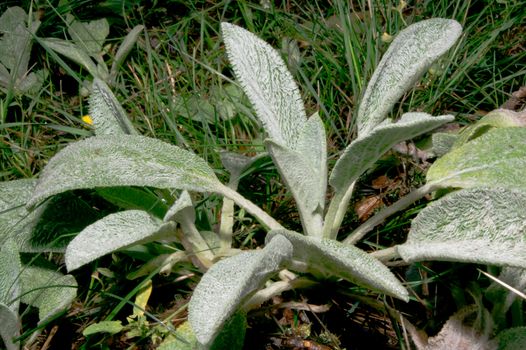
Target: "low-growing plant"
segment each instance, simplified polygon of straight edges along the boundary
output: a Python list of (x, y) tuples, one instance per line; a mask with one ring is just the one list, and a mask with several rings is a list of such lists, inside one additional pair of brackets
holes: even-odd
[[(341, 153), (329, 176), (324, 125), (317, 113), (307, 118), (298, 89), (279, 54), (266, 43), (247, 31), (232, 24), (222, 23), (222, 33), (236, 77), (254, 107), (257, 116), (268, 137), (264, 143), (283, 180), (294, 197), (302, 223), (303, 233), (291, 231), (236, 191), (241, 177), (256, 159), (230, 153), (223, 154), (222, 161), (231, 177), (225, 186), (206, 162), (191, 152), (158, 140), (138, 135), (106, 84), (100, 79), (94, 79), (90, 108), (95, 136), (70, 144), (50, 160), (26, 204), (32, 214), (73, 191), (94, 189), (98, 195), (126, 210), (93, 219), (64, 247), (67, 270), (72, 271), (107, 254), (142, 243), (175, 238), (185, 250), (163, 255), (143, 267), (148, 271), (171, 268), (176, 262), (187, 258), (205, 273), (193, 293), (189, 306), (189, 324), (196, 339), (190, 339), (187, 327), (172, 341), (204, 348), (240, 348), (243, 342), (246, 312), (284, 290), (312, 285), (314, 280), (307, 275), (300, 277), (290, 272), (307, 273), (318, 279), (337, 277), (405, 301), (409, 300), (408, 290), (381, 261), (400, 257), (408, 263), (426, 260), (444, 260), (523, 268), (525, 264), (524, 214), (521, 210), (526, 203), (526, 182), (521, 173), (526, 159), (524, 139), (526, 134), (519, 115), (512, 124), (484, 126), (470, 132), (470, 136), (444, 147), (452, 149), (433, 164), (427, 173), (426, 184), (379, 212), (340, 242), (337, 237), (357, 180), (397, 143), (424, 134), (454, 119), (452, 115), (434, 116), (421, 112), (405, 113), (397, 121), (386, 118), (396, 102), (461, 35), (461, 28), (457, 21), (435, 18), (413, 24), (398, 34), (381, 60), (366, 89), (355, 117), (358, 137)], [(430, 192), (449, 192), (422, 210), (414, 220), (407, 241), (403, 244), (369, 254), (353, 245), (367, 232), (390, 215), (403, 209)], [(232, 247), (235, 204), (250, 213), (268, 230), (263, 249), (241, 252)], [(224, 196), (218, 232), (200, 230), (196, 222), (196, 210), (190, 192), (212, 193)], [(17, 244), (34, 243), (35, 232), (29, 230), (17, 237)], [(35, 217), (23, 218), (26, 227)], [(279, 281), (269, 281), (279, 272)], [(328, 184), (332, 188), (328, 202)]]
[(14, 6), (7, 9), (0, 17), (0, 91), (5, 92), (6, 96), (0, 108), (0, 121), (4, 122), (7, 114), (7, 109), (10, 104), (13, 97), (20, 94), (29, 94), (39, 89), (47, 73), (45, 70), (31, 71), (29, 64), (33, 38), (40, 25), (40, 21), (33, 19), (33, 14), (28, 15), (23, 9), (17, 6)]
[[(120, 67), (135, 44), (144, 26), (138, 25), (131, 29), (122, 42), (116, 52), (110, 68), (104, 59), (107, 49), (104, 44), (110, 30), (108, 21), (104, 18), (87, 22), (81, 22), (75, 19), (72, 14), (66, 14), (65, 19), (67, 29), (70, 39), (50, 38), (36, 38), (44, 48), (49, 49), (66, 57), (86, 69), (93, 78), (101, 79), (110, 85), (114, 84)], [(63, 65), (67, 70), (67, 65)]]

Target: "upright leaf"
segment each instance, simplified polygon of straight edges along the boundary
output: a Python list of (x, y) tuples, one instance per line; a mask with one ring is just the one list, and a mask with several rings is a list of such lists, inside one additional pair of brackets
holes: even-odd
[(270, 139), (266, 141), (266, 145), (272, 158), (284, 180), (294, 197), (301, 216), (305, 234), (310, 235), (321, 235), (322, 227), (322, 215), (325, 204), (325, 199), (327, 183), (326, 137), (322, 121), (316, 113), (306, 123), (298, 139), (296, 150), (292, 150), (277, 143)]
[(82, 22), (74, 20), (68, 25), (68, 33), (77, 46), (82, 48), (84, 52), (94, 57), (101, 55), (102, 48), (105, 40), (109, 33), (109, 22), (104, 18), (100, 19), (87, 22)]
[(198, 341), (206, 347), (210, 346), (227, 321), (251, 294), (257, 291), (270, 276), (278, 271), (292, 256), (292, 245), (285, 237), (278, 235), (268, 242), (264, 249), (256, 251), (243, 252), (214, 264), (203, 277), (193, 293), (189, 306), (189, 321)]
[(175, 223), (169, 223), (161, 224), (161, 221), (153, 218), (146, 212), (138, 210), (129, 210), (109, 215), (82, 230), (70, 243), (67, 247), (65, 257), (66, 265), (69, 271), (76, 269), (102, 256), (117, 250), (137, 244), (153, 240), (159, 237), (163, 237), (175, 231)]
[(419, 213), (412, 223), (410, 232), (406, 242), (398, 247), (398, 252), (405, 261), (438, 260), (469, 262), (492, 265), (506, 265), (520, 267), (526, 266), (526, 214), (524, 210), (526, 206), (526, 192), (522, 191), (499, 188), (489, 189), (474, 188), (457, 191), (447, 195), (429, 205)]
[[(21, 7), (13, 6), (8, 8), (0, 17), (0, 62), (11, 72), (11, 76), (16, 79), (20, 79), (26, 74), (28, 69), (31, 51), (31, 44), (32, 36), (37, 30), (40, 24), (40, 21), (32, 21)], [(27, 28), (27, 23), (31, 24)]]
[(113, 82), (122, 63), (131, 50), (137, 41), (140, 34), (144, 28), (144, 25), (137, 25), (127, 34), (123, 41), (120, 45), (115, 55), (110, 71), (110, 76)]
[(408, 302), (408, 292), (396, 277), (392, 274), (388, 268), (376, 259), (372, 257), (362, 250), (352, 246), (346, 245), (335, 240), (327, 239), (318, 239), (305, 236), (295, 232), (284, 230), (273, 230), (267, 234), (266, 241), (272, 241), (275, 236), (281, 235), (288, 239), (294, 248), (293, 254), (293, 258), (298, 261), (306, 263), (307, 267), (310, 271), (330, 276), (335, 276), (343, 278), (355, 283), (396, 297)]
[(294, 149), (303, 126), (307, 119), (299, 91), (292, 77), (279, 53), (268, 44), (243, 28), (227, 23), (222, 23), (221, 27), (226, 48), (235, 73), (250, 101), (255, 108), (258, 117), (270, 138), (278, 143)]
[(427, 182), (442, 187), (458, 187), (462, 188), (481, 187), (498, 187), (526, 189), (526, 178), (523, 171), (526, 167), (526, 128), (497, 128), (491, 130), (479, 137), (451, 151), (436, 161), (429, 169), (427, 175)]
[(400, 120), (396, 122), (386, 121), (374, 128), (371, 133), (361, 136), (351, 143), (345, 150), (336, 163), (330, 177), (329, 182), (336, 192), (345, 192), (352, 183), (357, 180), (359, 176), (367, 170), (386, 152), (399, 142), (410, 139), (434, 129), (442, 125), (455, 119), (450, 115), (445, 115), (434, 117), (426, 113), (404, 113)]
[(358, 126), (358, 135), (362, 136), (370, 132), (385, 119), (390, 110), (403, 94), (420, 78), (436, 59), (447, 51), (459, 37), (462, 29), (459, 23), (453, 20), (437, 18), (416, 22), (399, 33), (391, 44), (378, 65), (367, 87), (359, 107), (356, 118)]
[(52, 158), (42, 172), (34, 193), (28, 204), (31, 207), (56, 194), (75, 189), (88, 189), (100, 187), (133, 186), (164, 188), (175, 188), (206, 192), (220, 192), (223, 186), (219, 181), (210, 167), (202, 159), (190, 152), (156, 139), (135, 135), (102, 135), (92, 137), (69, 145)]
[(93, 121), (93, 126), (97, 135), (112, 134), (138, 134), (128, 118), (126, 113), (106, 83), (98, 78), (95, 78), (92, 86), (92, 92), (89, 99), (89, 114)]

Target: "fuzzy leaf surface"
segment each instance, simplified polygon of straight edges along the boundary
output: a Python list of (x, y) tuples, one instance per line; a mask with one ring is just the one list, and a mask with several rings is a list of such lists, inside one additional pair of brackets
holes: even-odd
[(64, 275), (59, 272), (45, 268), (33, 266), (25, 266), (21, 275), (22, 296), (21, 301), (27, 304), (39, 308), (39, 316), (40, 324), (56, 315), (58, 313), (68, 308), (76, 297), (77, 287), (77, 283), (75, 279), (72, 275)]
[[(18, 79), (22, 79), (27, 72), (29, 64), (31, 49), (31, 44), (32, 36), (37, 30), (40, 25), (40, 21), (31, 21), (25, 11), (21, 7), (13, 6), (8, 8), (0, 17), (0, 61), (5, 68), (9, 69), (13, 78)], [(30, 23), (29, 27), (26, 26), (29, 21)]]
[(102, 135), (92, 137), (69, 145), (52, 158), (42, 172), (33, 196), (27, 205), (31, 207), (56, 194), (75, 189), (89, 189), (101, 187), (131, 186), (165, 188), (174, 188), (204, 192), (220, 192), (223, 186), (205, 161), (190, 152), (156, 139), (135, 135)]
[(114, 79), (117, 74), (118, 69), (137, 41), (140, 34), (143, 31), (144, 27), (143, 25), (137, 25), (127, 34), (123, 41), (120, 45), (115, 55), (111, 68), (110, 73), (111, 71), (111, 77)]
[(433, 18), (412, 24), (397, 35), (378, 65), (366, 89), (357, 113), (358, 135), (362, 136), (370, 132), (385, 119), (390, 110), (403, 94), (415, 84), (437, 58), (443, 54), (453, 45), (460, 35), (462, 30), (461, 25), (453, 20), (437, 18)]
[(0, 251), (0, 303), (7, 306), (17, 315), (20, 301), (18, 298), (21, 292), (19, 276), (21, 269), (22, 269), (19, 254), (15, 243), (13, 240), (9, 240), (3, 244)]
[(262, 250), (243, 252), (214, 264), (203, 277), (195, 289), (189, 304), (189, 322), (199, 342), (205, 346), (210, 346), (227, 321), (250, 295), (259, 289), (270, 276), (278, 271), (292, 256), (292, 244), (284, 237), (277, 234), (274, 239), (267, 241), (267, 245)]
[(67, 247), (65, 257), (66, 265), (69, 271), (76, 269), (102, 256), (117, 250), (160, 237), (176, 229), (174, 223), (161, 224), (160, 220), (156, 220), (147, 213), (139, 210), (130, 210), (112, 214), (105, 217), (82, 230), (70, 243)]
[(344, 192), (363, 173), (368, 169), (386, 152), (399, 142), (410, 139), (434, 129), (442, 125), (455, 119), (450, 115), (445, 115), (434, 117), (426, 113), (405, 113), (398, 122), (386, 121), (374, 128), (371, 133), (365, 135), (358, 138), (347, 147), (335, 165), (329, 180), (330, 185), (338, 192)]
[(96, 57), (101, 54), (102, 48), (105, 40), (109, 33), (109, 22), (104, 18), (100, 19), (87, 22), (82, 22), (74, 20), (68, 25), (68, 33), (77, 46), (82, 47), (85, 52), (92, 56)]
[(327, 166), (325, 133), (321, 119), (316, 114), (308, 120), (301, 134), (295, 151), (281, 145), (267, 138), (266, 145), (272, 158), (284, 180), (294, 197), (299, 210), (306, 234), (315, 235), (317, 231), (321, 232), (322, 221), (321, 216), (325, 203), (325, 198), (327, 183)]
[(248, 31), (238, 26), (227, 23), (221, 23), (221, 28), (229, 59), (233, 66), (235, 75), (256, 111), (258, 117), (269, 137), (278, 143), (294, 149), (304, 124), (307, 120), (300, 94), (298, 88), (279, 53), (267, 43)]
[(267, 234), (266, 241), (273, 240), (274, 236), (281, 235), (287, 238), (292, 244), (294, 248), (293, 257), (295, 260), (306, 263), (309, 269), (315, 272), (340, 277), (362, 286), (394, 296), (404, 301), (408, 301), (408, 292), (388, 268), (379, 261), (360, 249), (331, 239), (318, 239), (305, 236), (295, 232), (284, 230), (274, 230)]
[(107, 84), (103, 81), (95, 77), (92, 87), (92, 92), (89, 99), (89, 114), (93, 121), (93, 126), (97, 135), (112, 134), (138, 134), (128, 118), (126, 113)]
[(427, 172), (427, 183), (436, 183), (442, 187), (450, 187), (467, 188), (479, 186), (515, 188), (526, 189), (526, 177), (523, 172), (526, 167), (526, 128), (496, 128), (491, 130), (479, 137), (453, 150), (434, 162)]
[(7, 350), (19, 350), (19, 344), (15, 344), (12, 340), (20, 335), (20, 329), (18, 317), (18, 314), (16, 313), (7, 306), (0, 301), (0, 335), (2, 339)]
[(493, 265), (504, 265), (522, 267), (526, 266), (526, 214), (524, 210), (526, 206), (526, 192), (501, 188), (490, 189), (475, 188), (456, 191), (447, 195), (432, 203), (422, 210), (413, 221), (406, 243), (398, 246), (398, 251), (403, 259), (409, 262), (425, 260), (434, 260), (457, 261)]
[(469, 126), (460, 133), (453, 147), (458, 147), (467, 142), (480, 136), (490, 130), (494, 128), (521, 127), (526, 126), (526, 117), (524, 113), (520, 113), (504, 109), (497, 109), (487, 114), (475, 123)]
[(10, 238), (14, 239), (19, 245), (28, 240), (29, 232), (26, 228), (31, 221), (29, 217), (30, 213), (26, 210), (25, 205), (30, 198), (37, 181), (36, 179), (22, 179), (18, 180), (0, 182), (0, 243), (3, 244)]

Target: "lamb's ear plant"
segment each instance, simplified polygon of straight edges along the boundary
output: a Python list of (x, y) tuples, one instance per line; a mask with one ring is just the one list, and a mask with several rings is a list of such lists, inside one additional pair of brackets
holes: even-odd
[(32, 72), (29, 67), (30, 55), (32, 46), (33, 38), (40, 25), (40, 21), (33, 19), (31, 12), (29, 15), (20, 7), (14, 6), (8, 8), (0, 17), (0, 91), (6, 93), (6, 99), (3, 104), (6, 108), (1, 111), (0, 120), (4, 121), (8, 107), (13, 97), (20, 94), (29, 94), (33, 91), (38, 91), (43, 82), (46, 71), (42, 70)]
[[(57, 251), (57, 247), (49, 247), (33, 240), (35, 231), (45, 234), (46, 228), (51, 223), (43, 210), (38, 210), (30, 214), (24, 207), (36, 183), (35, 179), (24, 179), (5, 182), (0, 183), (0, 241), (1, 245), (0, 254), (0, 318), (1, 322), (0, 335), (7, 349), (11, 350), (21, 348), (21, 341), (16, 339), (21, 335), (22, 325), (19, 313), (20, 302), (38, 308), (39, 325), (44, 324), (57, 315), (67, 309), (75, 297), (77, 284), (73, 276), (63, 274), (48, 267), (39, 266), (36, 260), (28, 264), (22, 264), (19, 253), (29, 253), (53, 251)], [(38, 336), (37, 331), (27, 340), (23, 342), (28, 345)], [(59, 226), (56, 222), (51, 224)]]
[(70, 38), (69, 40), (57, 38), (38, 38), (39, 43), (45, 48), (64, 56), (86, 69), (93, 77), (102, 80), (111, 85), (113, 85), (117, 76), (118, 70), (126, 57), (132, 49), (144, 27), (145, 26), (139, 25), (131, 29), (122, 42), (116, 52), (110, 68), (104, 59), (105, 51), (104, 43), (109, 33), (109, 24), (106, 18), (85, 22), (81, 22), (75, 19), (72, 14), (67, 14), (65, 20)]
[[(313, 284), (312, 279), (282, 273), (278, 281), (268, 281), (283, 269), (310, 274), (319, 279), (335, 276), (405, 301), (409, 301), (409, 293), (398, 279), (375, 257), (351, 245), (361, 239), (365, 233), (390, 215), (437, 189), (462, 189), (439, 199), (420, 213), (405, 244), (374, 253), (382, 259), (401, 257), (407, 261), (436, 259), (516, 266), (524, 265), (524, 252), (520, 213), (503, 211), (505, 197), (519, 204), (524, 200), (524, 178), (519, 175), (524, 161), (526, 128), (496, 128), (457, 147), (434, 164), (427, 177), (428, 183), (374, 216), (341, 243), (336, 239), (357, 179), (396, 143), (428, 132), (454, 119), (449, 115), (433, 117), (425, 113), (406, 113), (397, 121), (386, 118), (396, 102), (436, 60), (452, 46), (461, 33), (461, 26), (454, 20), (430, 19), (410, 26), (397, 36), (387, 51), (365, 92), (357, 113), (358, 137), (343, 152), (329, 175), (327, 165), (326, 134), (318, 113), (307, 118), (298, 88), (280, 56), (272, 47), (244, 29), (228, 23), (222, 23), (222, 33), (236, 77), (255, 109), (258, 118), (267, 134), (266, 147), (282, 178), (295, 199), (303, 228), (303, 233), (290, 231), (236, 191), (239, 178), (252, 160), (241, 157), (223, 156), (223, 163), (231, 175), (228, 185), (223, 184), (204, 160), (191, 152), (158, 140), (138, 135), (124, 117), (107, 85), (95, 79), (90, 107), (96, 136), (69, 145), (52, 158), (44, 169), (27, 205), (31, 209), (71, 190), (95, 189), (108, 200), (121, 204), (125, 210), (104, 217), (85, 227), (66, 247), (66, 264), (70, 271), (113, 251), (170, 236), (184, 246), (185, 253), (197, 267), (205, 272), (189, 304), (189, 322), (198, 343), (204, 348), (214, 348), (225, 325), (232, 336), (242, 328), (245, 313), (279, 292)], [(234, 203), (252, 215), (268, 230), (265, 246), (262, 250), (241, 252), (231, 248)], [(225, 198), (218, 233), (200, 230), (196, 223), (191, 192), (219, 194)], [(150, 203), (161, 202), (166, 206), (154, 211), (139, 205), (141, 195)], [(443, 200), (455, 210), (468, 213), (451, 220), (451, 210), (440, 210)], [(497, 256), (496, 251), (513, 248), (513, 255), (504, 258)], [(181, 257), (165, 256), (154, 263), (168, 264)], [(476, 240), (477, 254), (465, 245), (472, 240)], [(331, 187), (331, 199), (326, 206), (328, 183)], [(137, 192), (138, 188), (154, 189), (158, 192)], [(480, 207), (465, 204), (471, 200), (480, 203)], [(456, 245), (456, 249), (433, 249)], [(519, 237), (516, 249), (511, 242)], [(451, 222), (447, 230), (443, 230), (445, 222)]]

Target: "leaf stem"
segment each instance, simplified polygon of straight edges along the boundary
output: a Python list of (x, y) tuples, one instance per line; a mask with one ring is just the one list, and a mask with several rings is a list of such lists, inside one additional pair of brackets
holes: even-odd
[(349, 201), (351, 199), (356, 181), (354, 181), (347, 189), (344, 193), (340, 192), (336, 192), (330, 203), (327, 213), (325, 217), (325, 221), (323, 229), (323, 238), (336, 239), (338, 231), (346, 213)]
[(222, 186), (218, 192), (231, 199), (238, 205), (254, 216), (258, 221), (268, 229), (273, 230), (284, 229), (284, 227), (273, 218), (252, 202), (244, 197), (236, 191), (231, 189), (226, 186)]
[(371, 230), (376, 226), (384, 221), (386, 218), (407, 207), (423, 197), (427, 194), (435, 190), (439, 187), (436, 183), (429, 183), (412, 191), (407, 195), (403, 197), (393, 204), (392, 205), (381, 210), (375, 215), (365, 222), (350, 234), (343, 242), (346, 244), (355, 244), (367, 234)]

